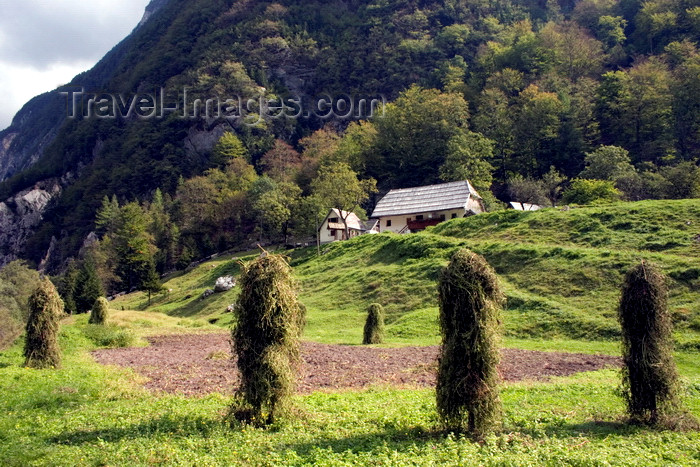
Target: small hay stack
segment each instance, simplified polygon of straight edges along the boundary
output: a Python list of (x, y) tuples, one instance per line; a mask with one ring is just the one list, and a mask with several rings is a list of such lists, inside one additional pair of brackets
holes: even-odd
[(90, 324), (104, 325), (106, 323), (109, 305), (107, 299), (103, 297), (98, 297), (95, 301), (92, 307), (91, 312), (88, 323)]
[(383, 342), (384, 334), (385, 314), (382, 306), (377, 303), (373, 303), (369, 307), (363, 334), (363, 345), (376, 344), (380, 344)]

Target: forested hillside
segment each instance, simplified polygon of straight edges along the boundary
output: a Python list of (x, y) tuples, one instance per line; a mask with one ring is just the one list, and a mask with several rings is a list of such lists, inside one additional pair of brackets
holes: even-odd
[[(247, 111), (246, 118), (185, 118), (173, 111), (162, 118), (79, 118), (66, 121), (37, 164), (0, 184), (0, 200), (52, 176), (60, 179), (64, 189), (45, 214), (45, 220), (20, 253), (38, 264), (55, 237), (50, 269), (59, 270), (77, 253), (89, 232), (97, 232), (103, 247), (101, 264), (108, 264), (126, 224), (134, 220), (152, 257), (137, 258), (141, 265), (152, 262), (161, 273), (213, 252), (258, 242), (308, 238), (323, 210), (357, 204), (333, 202), (322, 181), (343, 178), (360, 188), (351, 198), (370, 209), (377, 196), (368, 180), (375, 179), (379, 190), (469, 178), (493, 208), (499, 206), (496, 198), (555, 204), (566, 189), (564, 202), (585, 203), (601, 199), (688, 198), (700, 194), (700, 56), (698, 52), (700, 6), (697, 2), (616, 0), (467, 2), (461, 1), (290, 1), (171, 0), (91, 72), (77, 77), (71, 85), (84, 86), (88, 92), (135, 94), (164, 89), (172, 96), (188, 89), (189, 100), (233, 97), (262, 98), (267, 104)], [(338, 104), (339, 98), (384, 98), (388, 104), (366, 119), (331, 117), (279, 117), (269, 107), (298, 98), (314, 103), (321, 94)], [(133, 284), (117, 274), (114, 281)], [(47, 118), (39, 108), (33, 118)]]

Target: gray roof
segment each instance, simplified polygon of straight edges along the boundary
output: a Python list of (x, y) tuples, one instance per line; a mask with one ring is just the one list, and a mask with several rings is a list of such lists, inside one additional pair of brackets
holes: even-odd
[(467, 179), (462, 181), (419, 187), (390, 190), (377, 204), (371, 216), (374, 218), (388, 216), (413, 214), (453, 209), (464, 209), (469, 198), (482, 199)]

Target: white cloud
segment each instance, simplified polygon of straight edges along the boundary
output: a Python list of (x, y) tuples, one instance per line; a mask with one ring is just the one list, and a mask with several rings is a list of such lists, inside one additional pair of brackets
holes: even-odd
[(68, 82), (77, 74), (89, 68), (132, 31), (139, 21), (149, 0), (0, 0), (0, 87), (2, 94), (0, 101), (0, 129), (7, 127), (15, 113), (31, 98), (41, 93), (54, 89), (59, 85)]
[(68, 83), (76, 75), (92, 66), (93, 62), (77, 62), (66, 64), (54, 64), (43, 70), (38, 70), (31, 67), (0, 62), (0, 130), (7, 127), (16, 113), (23, 105), (36, 95), (56, 89), (60, 85)]

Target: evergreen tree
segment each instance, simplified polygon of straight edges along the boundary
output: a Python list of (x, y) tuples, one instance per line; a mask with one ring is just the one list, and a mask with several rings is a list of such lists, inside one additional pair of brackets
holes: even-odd
[(128, 290), (143, 288), (145, 283), (151, 279), (154, 266), (153, 256), (155, 252), (152, 237), (147, 230), (148, 220), (142, 207), (135, 203), (129, 203), (121, 208), (118, 221), (118, 225), (113, 235), (112, 241), (117, 260), (116, 272)]
[(74, 260), (70, 258), (66, 269), (60, 281), (59, 293), (63, 300), (65, 313), (72, 315), (78, 313), (75, 298), (79, 271), (75, 264)]
[(76, 276), (75, 291), (74, 296), (76, 313), (86, 313), (90, 310), (97, 299), (104, 295), (104, 291), (94, 261), (91, 257), (87, 257), (82, 263), (81, 267)]

